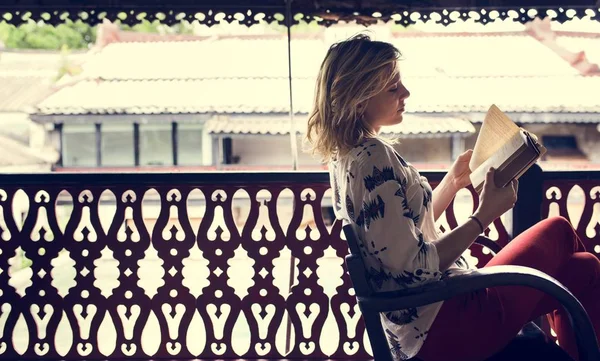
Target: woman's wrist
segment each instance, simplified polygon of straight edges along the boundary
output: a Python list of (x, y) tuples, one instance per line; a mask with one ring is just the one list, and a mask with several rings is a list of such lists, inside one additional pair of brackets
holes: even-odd
[(485, 227), (481, 221), (480, 222), (479, 218), (473, 215), (471, 215), (470, 217), (469, 215), (469, 219), (473, 221), (477, 226), (479, 228), (480, 234), (484, 233), (484, 232), (487, 227)]
[(453, 195), (453, 196), (457, 194), (460, 189), (459, 188), (457, 184), (457, 180), (456, 179), (452, 174), (448, 173), (446, 177), (443, 178), (441, 184), (440, 182), (440, 186), (446, 187), (444, 188)]
[(495, 218), (483, 210), (479, 209), (471, 216), (476, 218), (481, 224), (481, 225), (484, 230), (492, 223)]

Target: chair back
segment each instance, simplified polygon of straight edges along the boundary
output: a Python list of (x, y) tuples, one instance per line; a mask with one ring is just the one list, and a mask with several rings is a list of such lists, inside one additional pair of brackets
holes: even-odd
[(348, 224), (343, 226), (343, 231), (349, 247), (350, 253), (345, 258), (346, 263), (356, 296), (362, 296), (366, 297), (373, 294), (373, 290), (367, 278), (367, 269), (362, 257), (359, 237), (355, 229), (351, 224)]
[(345, 258), (347, 269), (351, 279), (357, 300), (358, 304), (361, 309), (362, 316), (365, 323), (367, 333), (369, 338), (375, 361), (392, 361), (392, 358), (386, 336), (383, 330), (379, 313), (377, 312), (365, 312), (361, 306), (361, 298), (372, 296), (374, 292), (368, 280), (368, 273), (361, 254), (361, 243), (358, 235), (354, 227), (350, 224), (343, 225), (343, 231), (349, 247), (350, 253)]

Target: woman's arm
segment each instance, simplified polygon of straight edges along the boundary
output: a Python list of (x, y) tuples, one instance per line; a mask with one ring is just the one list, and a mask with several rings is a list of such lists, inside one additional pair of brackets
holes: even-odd
[[(462, 224), (441, 236), (438, 240), (432, 242), (435, 246), (438, 253), (439, 261), (439, 269), (443, 271), (449, 268), (462, 254), (465, 250), (469, 248), (481, 232), (480, 227), (473, 219), (469, 219), (466, 223)], [(484, 223), (484, 227), (488, 226)]]
[(455, 186), (452, 177), (452, 176), (449, 172), (442, 180), (438, 186), (433, 190), (432, 200), (434, 220), (437, 221), (440, 216), (447, 208), (452, 200), (455, 196), (458, 190)]
[(458, 156), (458, 157), (446, 175), (438, 186), (433, 192), (432, 203), (433, 203), (434, 219), (437, 221), (439, 217), (446, 209), (459, 190), (469, 185), (470, 183), (470, 172), (469, 165), (472, 155), (472, 150), (467, 150), (467, 151)]
[[(494, 183), (494, 178), (495, 170), (491, 169), (487, 172), (483, 190), (480, 197), (480, 204), (474, 215), (482, 224), (484, 229), (497, 218), (507, 211), (513, 208), (517, 199), (518, 183), (516, 180), (506, 187), (499, 188)], [(477, 222), (470, 218), (467, 222), (445, 234), (437, 240), (432, 242), (435, 246), (439, 255), (440, 270), (445, 270), (458, 259), (463, 252), (471, 245), (479, 234), (483, 231)]]

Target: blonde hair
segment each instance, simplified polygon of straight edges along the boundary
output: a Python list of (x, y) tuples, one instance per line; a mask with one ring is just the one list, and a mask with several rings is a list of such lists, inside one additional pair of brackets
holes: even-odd
[[(329, 162), (348, 152), (366, 138), (378, 136), (368, 127), (363, 118), (363, 112), (369, 99), (381, 92), (387, 87), (395, 75), (399, 58), (401, 54), (392, 44), (372, 40), (367, 34), (358, 34), (349, 39), (332, 45), (329, 49), (321, 65), (317, 78), (313, 108), (309, 116), (306, 137), (313, 154), (320, 156), (323, 162)], [(364, 105), (359, 110), (359, 103)]]

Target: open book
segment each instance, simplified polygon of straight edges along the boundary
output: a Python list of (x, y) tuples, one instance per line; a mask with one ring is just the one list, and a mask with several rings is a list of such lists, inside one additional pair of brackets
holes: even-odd
[(536, 136), (519, 127), (505, 114), (497, 106), (492, 105), (488, 111), (484, 120), (477, 139), (469, 166), (472, 173), (470, 177), (473, 186), (479, 194), (482, 190), (487, 171), (492, 167), (496, 168), (495, 182), (498, 187), (503, 187), (509, 184), (513, 179), (517, 179), (522, 175), (541, 157), (546, 153), (546, 149), (537, 140)]

